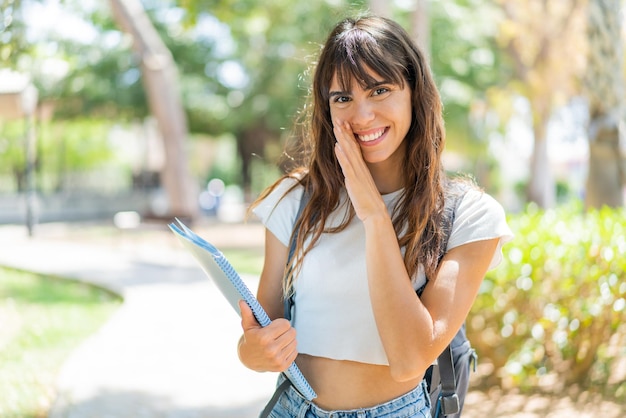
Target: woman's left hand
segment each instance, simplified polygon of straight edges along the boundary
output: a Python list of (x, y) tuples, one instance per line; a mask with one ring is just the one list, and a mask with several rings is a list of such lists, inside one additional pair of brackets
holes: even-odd
[(387, 210), (370, 172), (363, 158), (359, 144), (355, 140), (352, 130), (348, 122), (336, 120), (334, 122), (334, 132), (336, 140), (335, 149), (335, 153), (344, 175), (346, 188), (350, 199), (355, 209), (358, 218), (364, 221), (370, 216), (377, 215), (382, 213), (387, 214)]

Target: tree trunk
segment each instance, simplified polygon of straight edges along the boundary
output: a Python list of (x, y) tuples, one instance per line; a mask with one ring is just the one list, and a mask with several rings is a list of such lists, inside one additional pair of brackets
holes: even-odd
[[(411, 13), (411, 27), (409, 31), (413, 39), (427, 56), (430, 54), (430, 45), (429, 32), (430, 34), (428, 11), (428, 0), (414, 0), (414, 7)], [(369, 0), (370, 11), (374, 14), (379, 16), (391, 18), (393, 17), (393, 13), (392, 2), (388, 0)]]
[(428, 58), (430, 55), (430, 32), (429, 21), (428, 0), (416, 0), (415, 10), (412, 13), (412, 26), (411, 33), (414, 40), (419, 46)]
[(370, 11), (375, 15), (391, 18), (392, 16), (392, 2), (388, 0), (369, 0)]
[(624, 205), (624, 201), (622, 188), (623, 182), (623, 168), (621, 163), (619, 143), (619, 123), (615, 120), (604, 120), (597, 117), (591, 121), (589, 132), (589, 162), (587, 182), (586, 187), (585, 204), (587, 208), (599, 208), (603, 206), (619, 207)]
[(531, 107), (533, 110), (533, 123), (534, 145), (530, 163), (530, 177), (527, 192), (527, 197), (529, 201), (536, 203), (540, 207), (545, 209), (553, 207), (556, 203), (556, 187), (549, 158), (547, 137), (546, 133), (547, 121), (549, 120), (551, 109), (550, 102), (550, 98), (539, 96), (531, 99)]
[(191, 177), (188, 166), (185, 145), (188, 133), (186, 118), (180, 96), (177, 68), (170, 52), (160, 38), (145, 12), (140, 0), (109, 0), (117, 25), (133, 37), (133, 46), (141, 61), (142, 79), (150, 108), (157, 121), (164, 145), (165, 153), (165, 163), (161, 180), (168, 197), (168, 213), (162, 215), (194, 218), (197, 214), (196, 186)]
[(242, 186), (246, 201), (250, 201), (253, 199), (252, 184), (252, 167), (254, 158), (264, 158), (266, 145), (271, 139), (271, 134), (264, 122), (260, 122), (247, 128), (239, 133), (238, 138), (238, 153), (241, 159), (241, 164)]
[(623, 66), (623, 51), (621, 35), (621, 0), (597, 0), (589, 3), (588, 35), (589, 43), (588, 66), (583, 85), (589, 102), (590, 122), (588, 131), (589, 143), (589, 168), (587, 182), (585, 203), (588, 208), (598, 208), (605, 205), (616, 207), (624, 205), (623, 187), (625, 179), (623, 156), (620, 147), (620, 121), (622, 121), (624, 87), (622, 70)]
[(530, 164), (530, 178), (528, 186), (528, 197), (529, 201), (535, 202), (542, 208), (550, 208), (555, 206), (556, 200), (556, 187), (549, 160), (547, 141), (544, 122), (536, 122), (533, 130), (535, 137), (533, 152)]

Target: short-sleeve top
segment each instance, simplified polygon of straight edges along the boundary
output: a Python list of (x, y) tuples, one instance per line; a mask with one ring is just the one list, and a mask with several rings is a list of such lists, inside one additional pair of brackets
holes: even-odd
[[(297, 331), (299, 352), (315, 356), (382, 365), (389, 365), (376, 325), (370, 299), (365, 258), (365, 230), (361, 221), (355, 216), (346, 229), (338, 233), (324, 233), (316, 244), (307, 254), (295, 279), (295, 310), (292, 315), (292, 324)], [(487, 194), (471, 188), (457, 205), (451, 232), (447, 245), (448, 250), (467, 243), (496, 238), (500, 239), (489, 268), (497, 266), (502, 258), (501, 245), (514, 237), (507, 224), (503, 208), (497, 201)], [(295, 183), (296, 179), (285, 179), (253, 210), (264, 224), (285, 246), (289, 246), (289, 242), (304, 189), (300, 185), (285, 194)], [(339, 208), (332, 213), (327, 222), (327, 226), (340, 224), (344, 219), (349, 197), (345, 194), (341, 196)], [(382, 196), (390, 214), (403, 190)], [(414, 289), (421, 287), (426, 281), (422, 267), (412, 280)]]

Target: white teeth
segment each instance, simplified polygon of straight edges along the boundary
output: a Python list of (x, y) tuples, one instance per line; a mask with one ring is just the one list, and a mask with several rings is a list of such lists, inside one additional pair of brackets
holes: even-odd
[(368, 135), (358, 135), (359, 139), (364, 142), (368, 142), (373, 141), (381, 137), (385, 130), (383, 129), (379, 131)]

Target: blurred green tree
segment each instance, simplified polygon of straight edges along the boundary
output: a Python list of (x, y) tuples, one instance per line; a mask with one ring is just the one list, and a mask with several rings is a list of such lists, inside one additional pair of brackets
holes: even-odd
[(460, 154), (469, 161), (469, 166), (462, 168), (471, 171), (481, 180), (481, 184), (488, 184), (489, 180), (482, 167), (492, 165), (487, 151), (489, 130), (495, 127), (486, 127), (487, 103), (493, 95), (493, 91), (503, 89), (509, 75), (509, 69), (496, 42), (498, 19), (498, 8), (490, 1), (479, 0), (465, 1), (447, 1), (431, 2), (429, 8), (431, 64), (444, 101), (448, 148)]
[[(336, 21), (348, 14), (366, 12), (369, 2), (319, 1), (293, 3), (285, 0), (269, 0), (263, 3), (249, 0), (210, 1), (206, 0), (143, 0), (142, 4), (159, 36), (175, 62), (179, 73), (179, 85), (189, 131), (218, 137), (230, 132), (236, 139), (242, 175), (239, 181), (249, 194), (253, 173), (259, 174), (259, 167), (276, 166), (287, 139), (298, 141), (292, 130), (304, 108), (309, 86), (309, 70), (326, 33)], [(449, 148), (457, 150), (470, 160), (470, 165), (462, 168), (471, 170), (471, 160), (485, 159), (486, 135), (474, 126), (468, 115), (477, 102), (484, 103), (492, 85), (503, 85), (499, 51), (494, 42), (494, 7), (486, 0), (458, 1), (445, 0), (429, 3), (388, 2), (390, 14), (418, 37), (428, 38), (426, 48), (431, 50), (431, 63), (445, 103)], [(138, 54), (131, 49), (130, 36), (122, 34), (104, 5), (85, 9), (75, 0), (65, 0), (62, 6), (87, 20), (96, 33), (90, 43), (52, 37), (38, 43), (38, 50), (56, 51), (47, 57), (64, 63), (67, 69), (63, 76), (55, 78), (43, 72), (43, 58), (31, 53), (29, 68), (38, 75), (43, 100), (55, 99), (57, 118), (105, 117), (112, 121), (142, 119), (149, 113)], [(417, 35), (427, 26), (433, 27), (430, 35)]]
[[(0, 46), (0, 67), (13, 69), (30, 77), (39, 90), (40, 107), (37, 112), (37, 154), (35, 167), (38, 175), (38, 189), (48, 192), (69, 184), (66, 180), (70, 172), (83, 172), (101, 167), (109, 162), (113, 154), (107, 136), (111, 126), (123, 115), (127, 118), (144, 117), (146, 113), (145, 101), (137, 101), (136, 97), (143, 95), (143, 89), (138, 89), (123, 76), (129, 71), (130, 54), (112, 43), (106, 27), (94, 37), (95, 27), (81, 20), (82, 25), (76, 25), (79, 17), (98, 14), (90, 7), (84, 8), (76, 2), (67, 0), (60, 4), (37, 0), (4, 1), (2, 12), (4, 25), (0, 31), (3, 42)], [(2, 191), (23, 190), (25, 165), (21, 139), (15, 137), (15, 128), (24, 124), (19, 121), (3, 121), (0, 125), (0, 148), (8, 152), (0, 152), (0, 175), (14, 174), (15, 188), (4, 182)], [(63, 24), (56, 26), (41, 18), (41, 13), (47, 13), (53, 18), (63, 17)], [(49, 123), (54, 112), (54, 127)], [(101, 23), (102, 17), (95, 20)]]
[(19, 12), (21, 5), (21, 0), (0, 0), (0, 62), (1, 66), (11, 68), (11, 66), (7, 64), (11, 59), (29, 51), (29, 46), (26, 41), (25, 36), (25, 27), (22, 20), (19, 17)]
[[(503, 14), (500, 25), (498, 37), (499, 45), (506, 53), (511, 63), (512, 72), (504, 88), (507, 96), (512, 92), (527, 98), (531, 105), (534, 143), (527, 194), (528, 200), (536, 203), (541, 207), (550, 207), (556, 204), (556, 185), (549, 165), (547, 141), (547, 125), (554, 110), (566, 104), (579, 88), (579, 80), (584, 63), (584, 57), (580, 52), (584, 46), (585, 0), (567, 0), (557, 1), (531, 0), (524, 2), (512, 0), (497, 0)], [(496, 108), (503, 106), (500, 101)], [(493, 95), (501, 99), (502, 95)]]

